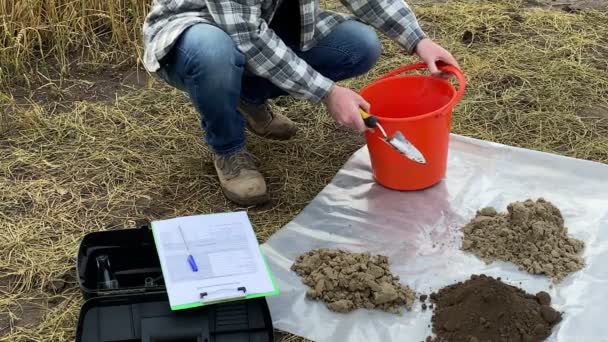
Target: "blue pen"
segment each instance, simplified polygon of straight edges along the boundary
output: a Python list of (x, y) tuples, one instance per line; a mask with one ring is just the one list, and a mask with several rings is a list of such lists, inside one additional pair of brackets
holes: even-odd
[(197, 272), (198, 268), (194, 259), (191, 253), (181, 227), (181, 225), (177, 225), (186, 250), (188, 255), (188, 256), (187, 260), (193, 272)]

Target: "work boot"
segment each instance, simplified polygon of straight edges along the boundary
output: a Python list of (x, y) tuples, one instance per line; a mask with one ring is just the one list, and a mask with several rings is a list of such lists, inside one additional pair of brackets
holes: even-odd
[(294, 122), (285, 116), (280, 114), (273, 113), (268, 104), (265, 103), (261, 105), (250, 104), (241, 100), (238, 106), (238, 110), (244, 117), (246, 119), (249, 130), (262, 137), (278, 140), (288, 140), (296, 134), (297, 128)]
[(214, 163), (224, 195), (230, 200), (242, 206), (250, 206), (263, 203), (269, 200), (265, 181), (262, 175), (257, 169), (252, 155), (244, 149), (225, 155), (220, 155), (216, 154), (214, 157)]

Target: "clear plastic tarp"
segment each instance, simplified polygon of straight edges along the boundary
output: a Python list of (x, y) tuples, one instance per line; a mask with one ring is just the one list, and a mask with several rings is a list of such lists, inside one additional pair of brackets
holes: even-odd
[[(399, 315), (361, 309), (345, 314), (331, 312), (321, 303), (304, 298), (307, 288), (290, 268), (297, 256), (316, 248), (341, 248), (357, 252), (388, 255), (392, 271), (400, 276), (402, 282), (417, 292), (428, 294), (445, 286), (469, 278), (471, 274), (483, 274), (502, 277), (503, 281), (532, 293), (543, 290), (552, 295), (552, 306), (564, 313), (562, 322), (554, 328), (549, 341), (608, 341), (608, 325), (604, 322), (608, 314), (608, 165), (506, 146), (453, 135), (451, 135), (447, 176), (441, 183), (427, 190), (414, 192), (391, 191), (376, 184), (372, 177), (368, 151), (364, 147), (355, 153), (330, 183), (298, 216), (270, 238), (262, 247), (281, 292), (278, 296), (268, 298), (275, 328), (319, 342), (328, 341), (422, 341), (431, 334), (431, 310), (423, 311), (418, 300), (412, 310)], [(481, 207), (492, 206), (503, 212), (510, 202), (541, 198), (552, 202), (561, 209), (570, 234), (586, 243), (584, 254), (587, 266), (554, 286), (546, 277), (527, 274), (510, 263), (494, 263), (487, 265), (473, 255), (460, 250), (462, 234), (461, 229)]]

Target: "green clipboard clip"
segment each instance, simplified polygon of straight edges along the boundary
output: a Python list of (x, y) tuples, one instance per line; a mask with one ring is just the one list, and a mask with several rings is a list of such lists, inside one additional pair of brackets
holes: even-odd
[[(274, 296), (279, 294), (279, 290), (276, 281), (264, 255), (262, 254), (263, 261), (272, 283), (273, 289), (272, 291), (264, 293), (248, 293), (246, 287), (242, 286), (237, 287), (236, 291), (228, 289), (211, 291), (204, 292), (200, 294), (200, 299), (198, 302), (171, 306), (172, 311), (182, 310), (214, 304), (235, 301), (252, 299), (262, 297)], [(209, 301), (204, 299), (211, 297), (210, 293), (216, 293), (219, 291), (225, 291), (231, 293), (217, 298), (213, 298)]]
[[(202, 292), (200, 295), (200, 299), (203, 304), (212, 304), (229, 301), (235, 300), (246, 299), (247, 295), (246, 287), (242, 286), (235, 289), (225, 288), (227, 289), (219, 289), (214, 291), (208, 292)], [(212, 296), (217, 293), (226, 293), (217, 297)], [(209, 300), (205, 298), (213, 298)]]

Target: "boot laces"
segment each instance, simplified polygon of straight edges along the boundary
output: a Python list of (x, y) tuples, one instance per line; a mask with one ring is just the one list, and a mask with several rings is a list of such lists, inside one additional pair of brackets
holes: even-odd
[(241, 170), (255, 170), (255, 159), (253, 155), (246, 151), (239, 151), (234, 153), (217, 157), (218, 166), (227, 177), (232, 178), (238, 176)]

